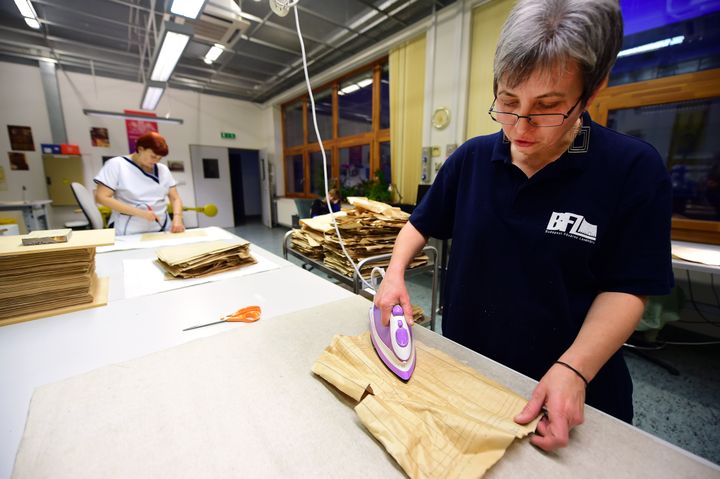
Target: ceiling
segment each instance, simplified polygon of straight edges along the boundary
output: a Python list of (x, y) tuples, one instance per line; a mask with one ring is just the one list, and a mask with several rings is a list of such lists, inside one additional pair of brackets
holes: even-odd
[[(155, 39), (164, 18), (169, 20), (170, 0), (32, 0), (41, 24), (40, 30), (33, 30), (26, 25), (13, 0), (0, 0), (0, 60), (33, 64), (40, 58), (49, 57), (57, 60), (60, 69), (139, 82), (146, 80), (155, 46)], [(272, 13), (267, 0), (208, 0), (200, 16), (195, 20), (184, 20), (192, 25), (194, 33), (169, 82), (170, 86), (260, 103), (268, 100), (303, 81), (302, 65), (293, 12), (282, 18)], [(334, 66), (450, 4), (456, 0), (300, 0), (298, 11), (311, 76)], [(215, 42), (225, 44), (226, 50), (213, 65), (204, 64), (203, 57)]]

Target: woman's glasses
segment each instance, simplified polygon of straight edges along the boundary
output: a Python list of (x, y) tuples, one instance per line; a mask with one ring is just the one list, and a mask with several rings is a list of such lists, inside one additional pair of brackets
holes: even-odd
[(494, 110), (495, 103), (498, 98), (495, 98), (488, 112), (492, 119), (500, 124), (513, 126), (517, 124), (521, 118), (526, 118), (531, 125), (538, 127), (556, 127), (562, 125), (579, 103), (582, 97), (580, 97), (577, 101), (565, 114), (561, 113), (547, 113), (523, 115), (518, 115), (514, 113), (502, 112)]

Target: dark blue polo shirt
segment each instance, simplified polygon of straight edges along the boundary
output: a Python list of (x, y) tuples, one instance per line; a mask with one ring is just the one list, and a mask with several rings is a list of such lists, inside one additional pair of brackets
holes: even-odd
[[(509, 145), (501, 132), (468, 140), (446, 161), (430, 189), (413, 213), (409, 221), (425, 236), (453, 240), (444, 290), (443, 335), (535, 379), (540, 379), (576, 338), (594, 298), (601, 292), (621, 292), (639, 295), (661, 295), (669, 293), (673, 283), (670, 244), (671, 210), (671, 182), (662, 160), (652, 145), (595, 124), (587, 114), (583, 115), (583, 129), (567, 152), (529, 178), (511, 162)], [(629, 422), (632, 417), (632, 383), (620, 352), (604, 366), (587, 390), (587, 403)]]

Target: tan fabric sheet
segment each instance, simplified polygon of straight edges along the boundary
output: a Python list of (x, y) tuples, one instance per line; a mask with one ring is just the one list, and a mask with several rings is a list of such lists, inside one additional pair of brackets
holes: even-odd
[(502, 457), (505, 451), (515, 438), (521, 438), (535, 430), (537, 419), (527, 426), (516, 425), (512, 418), (526, 405), (526, 400), (501, 385), (489, 380), (446, 354), (417, 342), (417, 366), (411, 379), (406, 384), (393, 375), (378, 358), (371, 344), (369, 332), (358, 336), (336, 336), (314, 365), (312, 371), (358, 402), (355, 409), (362, 423), (382, 444), (409, 476), (415, 478), (478, 478)]

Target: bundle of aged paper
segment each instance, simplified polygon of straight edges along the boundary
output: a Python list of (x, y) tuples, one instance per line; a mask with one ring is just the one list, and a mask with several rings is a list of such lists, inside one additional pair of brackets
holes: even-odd
[(25, 254), (0, 257), (0, 320), (43, 310), (49, 310), (93, 301), (90, 288), (95, 269), (95, 248), (42, 252), (44, 253), (32, 255)]
[(488, 379), (444, 353), (416, 342), (417, 365), (413, 375), (407, 383), (400, 380), (386, 368), (374, 351), (368, 333), (357, 336), (336, 336), (314, 365), (312, 371), (358, 403), (354, 408), (362, 423), (393, 457), (409, 476), (415, 478), (478, 478), (500, 459), (515, 438), (522, 438), (535, 430), (539, 418), (526, 425), (518, 425), (512, 419), (526, 405), (526, 400), (512, 391)]
[(235, 239), (221, 240), (180, 245), (160, 248), (156, 250), (159, 265), (165, 270), (166, 274), (174, 278), (196, 278), (229, 270), (256, 263), (249, 251), (250, 242), (239, 238)]
[[(397, 235), (410, 216), (398, 208), (362, 197), (349, 197), (348, 201), (355, 207), (335, 216), (345, 247), (352, 260), (356, 263), (368, 257), (391, 253)], [(352, 276), (353, 268), (343, 253), (340, 243), (332, 223), (332, 218), (330, 214), (308, 219), (300, 219), (301, 229), (293, 231), (292, 244), (294, 249), (311, 258), (322, 261), (326, 266), (347, 276)], [(361, 273), (366, 277), (375, 266), (386, 267), (390, 260), (385, 260), (363, 267)], [(410, 268), (426, 264), (428, 260), (427, 256), (420, 254), (409, 264)]]
[(41, 230), (22, 236), (13, 236), (0, 238), (0, 325), (8, 324), (67, 311), (105, 304), (107, 300), (107, 280), (99, 281), (95, 274), (95, 245), (110, 244), (114, 241), (114, 230), (101, 230), (79, 231), (65, 237), (65, 241), (34, 244), (39, 238), (55, 238), (58, 234), (58, 230)]

